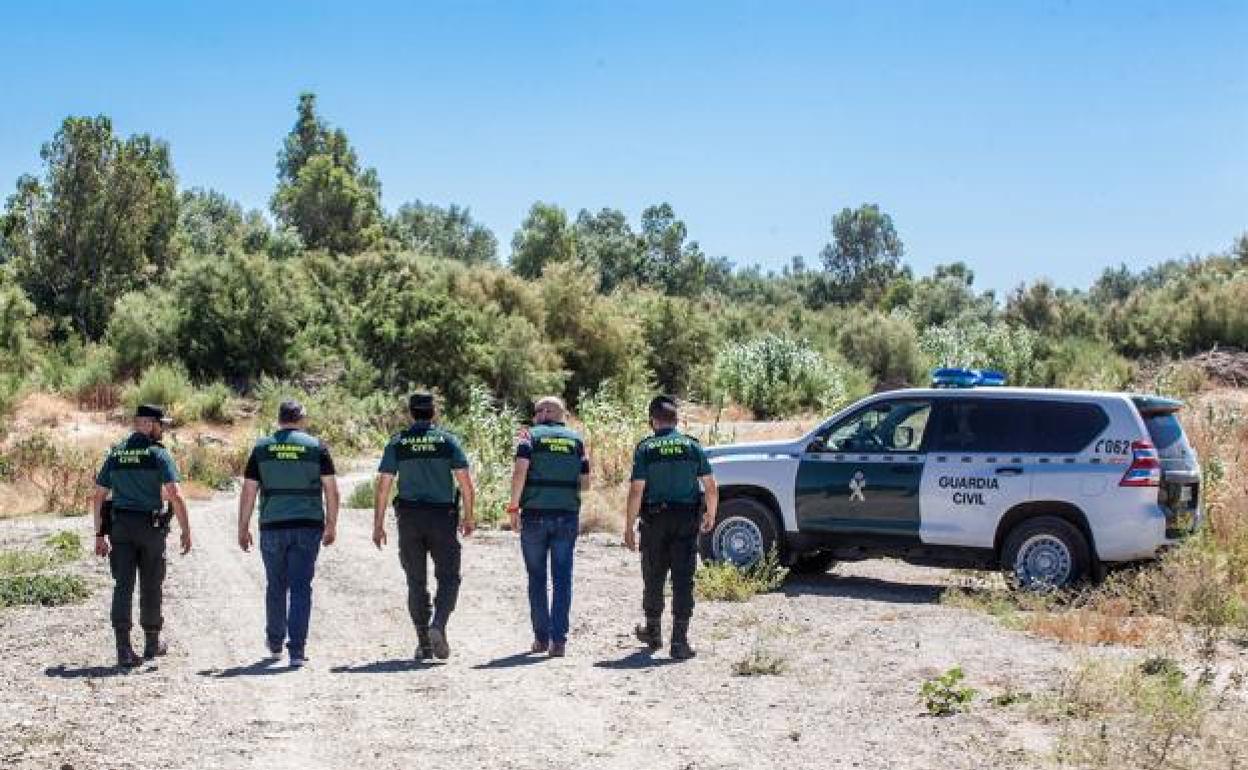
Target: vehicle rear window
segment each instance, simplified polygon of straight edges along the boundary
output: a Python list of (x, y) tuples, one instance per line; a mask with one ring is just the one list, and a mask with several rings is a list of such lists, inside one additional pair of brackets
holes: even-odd
[(1172, 412), (1145, 415), (1145, 422), (1153, 444), (1163, 456), (1169, 454), (1168, 450), (1181, 450), (1184, 439), (1184, 433), (1176, 414)]
[(975, 452), (1068, 453), (1081, 451), (1108, 426), (1108, 418), (1100, 407), (1094, 404), (1071, 402), (992, 399), (969, 399), (942, 403), (937, 412), (930, 451)]

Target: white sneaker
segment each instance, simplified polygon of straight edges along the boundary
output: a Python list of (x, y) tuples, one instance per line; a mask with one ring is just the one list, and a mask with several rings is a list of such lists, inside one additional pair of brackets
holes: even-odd
[(289, 666), (296, 669), (301, 668), (308, 662), (306, 656), (290, 656)]

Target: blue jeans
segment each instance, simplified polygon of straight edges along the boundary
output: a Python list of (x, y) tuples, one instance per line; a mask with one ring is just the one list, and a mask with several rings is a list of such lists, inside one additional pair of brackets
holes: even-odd
[(266, 638), (270, 650), (279, 651), (284, 641), (289, 639), (287, 647), (292, 657), (304, 656), (311, 609), (312, 583), (323, 532), (320, 528), (304, 527), (300, 528), (261, 530), (260, 535), (260, 548), (267, 576), (266, 601)]
[[(522, 517), (521, 546), (528, 576), (528, 591), (534, 639), (541, 642), (565, 643), (567, 639), (572, 591), (573, 557), (579, 526), (577, 513), (526, 515)], [(553, 590), (549, 601), (547, 593), (547, 565), (548, 559)]]

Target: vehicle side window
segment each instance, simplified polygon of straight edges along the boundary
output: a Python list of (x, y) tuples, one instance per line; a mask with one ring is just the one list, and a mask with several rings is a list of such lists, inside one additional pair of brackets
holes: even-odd
[(1108, 424), (1108, 418), (1100, 407), (1094, 404), (1043, 400), (1032, 401), (1009, 399), (965, 399), (948, 402), (939, 408), (935, 419), (930, 451), (1001, 453), (1069, 453), (1083, 450)]
[(1028, 451), (1043, 453), (1072, 453), (1081, 451), (1109, 425), (1109, 418), (1099, 405), (1088, 403), (1046, 401), (1029, 404), (1027, 408), (1031, 413), (1034, 427), (1033, 448)]
[(925, 401), (899, 401), (880, 402), (870, 406), (832, 427), (825, 439), (827, 451), (876, 453), (885, 452), (917, 452), (922, 444), (931, 410), (931, 404)]
[(939, 410), (930, 451), (969, 452), (1026, 452), (1029, 438), (1027, 410), (1025, 404), (1003, 400), (967, 399), (945, 402)]

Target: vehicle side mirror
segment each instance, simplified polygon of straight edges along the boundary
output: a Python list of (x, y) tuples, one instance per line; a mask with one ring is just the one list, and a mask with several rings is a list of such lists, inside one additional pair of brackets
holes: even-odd
[(894, 448), (910, 448), (915, 438), (915, 431), (913, 427), (907, 426), (900, 426), (895, 429), (893, 444)]
[(820, 453), (828, 451), (828, 448), (825, 439), (821, 437), (817, 437), (809, 443), (806, 449), (807, 453)]

